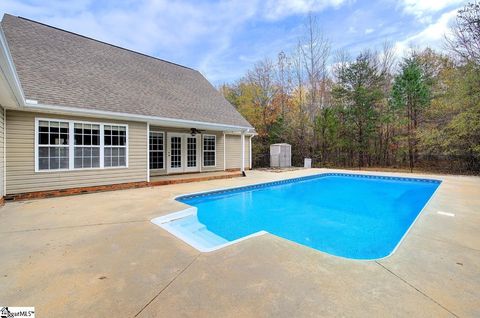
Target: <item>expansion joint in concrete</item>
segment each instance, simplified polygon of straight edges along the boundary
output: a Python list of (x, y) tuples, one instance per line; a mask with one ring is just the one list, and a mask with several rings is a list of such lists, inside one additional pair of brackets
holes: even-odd
[(196, 261), (201, 254), (199, 254), (201, 253), (197, 254), (193, 260), (183, 269), (166, 285), (146, 304), (141, 308), (139, 312), (138, 312), (133, 316), (135, 317), (139, 316), (152, 302), (156, 299), (181, 275)]
[(375, 263), (376, 263), (388, 272), (397, 278), (401, 280), (401, 281), (409, 286), (425, 297), (433, 302), (448, 312), (452, 315), (456, 317), (460, 317), (454, 313), (450, 310), (428, 295), (403, 278), (398, 275), (376, 260)]
[(150, 221), (146, 220), (131, 220), (133, 221), (113, 222), (98, 223), (66, 226), (58, 227), (42, 228), (38, 228), (19, 230), (8, 231), (0, 232), (0, 234), (5, 234), (20, 233), (25, 232), (40, 231), (51, 230), (72, 229), (86, 227), (100, 226), (111, 225), (127, 224), (131, 223), (148, 222)]

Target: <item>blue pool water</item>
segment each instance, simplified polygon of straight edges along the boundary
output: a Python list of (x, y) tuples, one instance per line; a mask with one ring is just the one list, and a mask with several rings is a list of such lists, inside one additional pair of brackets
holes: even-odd
[(185, 196), (176, 199), (197, 208), (197, 215), (173, 221), (171, 225), (191, 234), (190, 239), (197, 240), (200, 245), (212, 247), (230, 242), (260, 231), (264, 231), (315, 249), (334, 255), (355, 259), (375, 259), (387, 256), (393, 251), (441, 182), (434, 180), (429, 180), (348, 175), (344, 174), (325, 174), (254, 187), (249, 187), (200, 195)]

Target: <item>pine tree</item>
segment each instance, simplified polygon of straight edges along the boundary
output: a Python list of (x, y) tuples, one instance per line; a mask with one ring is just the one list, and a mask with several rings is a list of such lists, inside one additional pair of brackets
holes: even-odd
[(414, 56), (405, 59), (401, 65), (401, 72), (395, 78), (391, 96), (392, 106), (398, 110), (403, 111), (407, 121), (407, 131), (409, 166), (412, 172), (417, 158), (417, 143), (416, 132), (419, 122), (419, 117), (422, 111), (430, 103), (430, 91), (426, 81), (427, 81), (418, 62)]

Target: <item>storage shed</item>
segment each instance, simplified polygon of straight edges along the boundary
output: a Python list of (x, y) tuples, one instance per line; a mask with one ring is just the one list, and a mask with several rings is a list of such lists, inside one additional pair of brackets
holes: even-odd
[(291, 165), (291, 146), (290, 144), (282, 143), (277, 143), (279, 144), (274, 144), (270, 145), (270, 166), (273, 167), (290, 167)]

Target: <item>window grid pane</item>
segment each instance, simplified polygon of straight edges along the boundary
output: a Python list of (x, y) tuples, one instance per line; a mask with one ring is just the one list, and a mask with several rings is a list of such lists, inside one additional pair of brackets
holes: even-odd
[(125, 147), (109, 146), (111, 147), (105, 147), (104, 150), (104, 166), (107, 167), (121, 167), (126, 166), (126, 154)]
[(104, 142), (105, 146), (111, 146), (109, 145), (118, 146), (126, 146), (126, 126), (106, 125), (104, 127)]
[(76, 145), (74, 152), (74, 168), (96, 168), (100, 167), (100, 147), (77, 146)]

